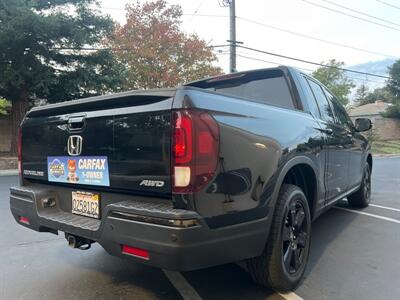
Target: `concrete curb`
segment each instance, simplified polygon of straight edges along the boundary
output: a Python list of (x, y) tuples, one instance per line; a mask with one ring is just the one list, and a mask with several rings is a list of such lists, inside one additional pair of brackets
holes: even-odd
[(10, 169), (8, 170), (0, 170), (0, 176), (13, 176), (18, 175), (18, 170), (16, 169)]
[(400, 154), (373, 154), (373, 157), (376, 158), (400, 158)]

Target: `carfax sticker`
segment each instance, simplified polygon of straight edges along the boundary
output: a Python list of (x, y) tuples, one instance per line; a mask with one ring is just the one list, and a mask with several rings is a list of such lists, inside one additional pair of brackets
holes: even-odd
[(63, 156), (55, 157), (51, 156), (47, 157), (48, 181), (53, 182), (68, 183), (72, 183), (88, 185), (109, 186), (109, 179), (108, 160), (106, 156), (76, 156), (78, 157)]

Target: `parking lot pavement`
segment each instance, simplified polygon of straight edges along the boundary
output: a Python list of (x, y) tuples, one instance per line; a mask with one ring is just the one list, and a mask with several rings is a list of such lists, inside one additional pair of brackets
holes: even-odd
[(9, 186), (17, 184), (17, 177), (0, 177), (0, 299), (176, 299), (180, 299), (182, 293), (186, 298), (223, 299), (352, 299), (400, 299), (400, 262), (397, 251), (400, 247), (400, 201), (399, 197), (400, 179), (400, 158), (379, 158), (374, 160), (372, 206), (362, 210), (351, 210), (345, 201), (332, 209), (318, 219), (312, 226), (312, 244), (309, 263), (304, 281), (294, 294), (280, 295), (254, 284), (245, 270), (236, 264), (231, 264), (185, 273), (181, 276), (167, 276), (160, 270), (125, 261), (109, 256), (96, 244), (90, 251), (79, 251), (68, 248), (63, 237), (30, 231), (16, 224), (9, 213), (8, 194)]
[(146, 299), (181, 299), (180, 295), (161, 270), (126, 261), (110, 256), (98, 245), (94, 244), (89, 251), (80, 251), (69, 248), (62, 234), (58, 236), (46, 233), (37, 233), (18, 225), (14, 220), (9, 210), (8, 190), (10, 186), (17, 184), (19, 180), (15, 177), (0, 177), (0, 299), (41, 299)]
[(392, 158), (375, 158), (374, 163), (372, 176), (372, 185), (373, 193), (372, 204), (384, 205), (395, 208), (400, 209), (400, 201), (399, 197), (400, 193), (400, 157), (394, 157)]

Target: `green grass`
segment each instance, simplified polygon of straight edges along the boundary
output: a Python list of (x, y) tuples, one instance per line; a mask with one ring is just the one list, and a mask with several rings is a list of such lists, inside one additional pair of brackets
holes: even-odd
[(389, 141), (374, 141), (372, 144), (372, 152), (376, 154), (400, 154), (400, 140), (391, 140)]

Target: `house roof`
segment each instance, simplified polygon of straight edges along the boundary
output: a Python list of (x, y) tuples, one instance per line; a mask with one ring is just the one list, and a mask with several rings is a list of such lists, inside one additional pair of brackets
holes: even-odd
[(374, 115), (378, 115), (386, 110), (389, 105), (389, 104), (382, 101), (376, 101), (373, 103), (367, 104), (352, 108), (349, 112), (349, 115), (353, 117), (360, 116)]

